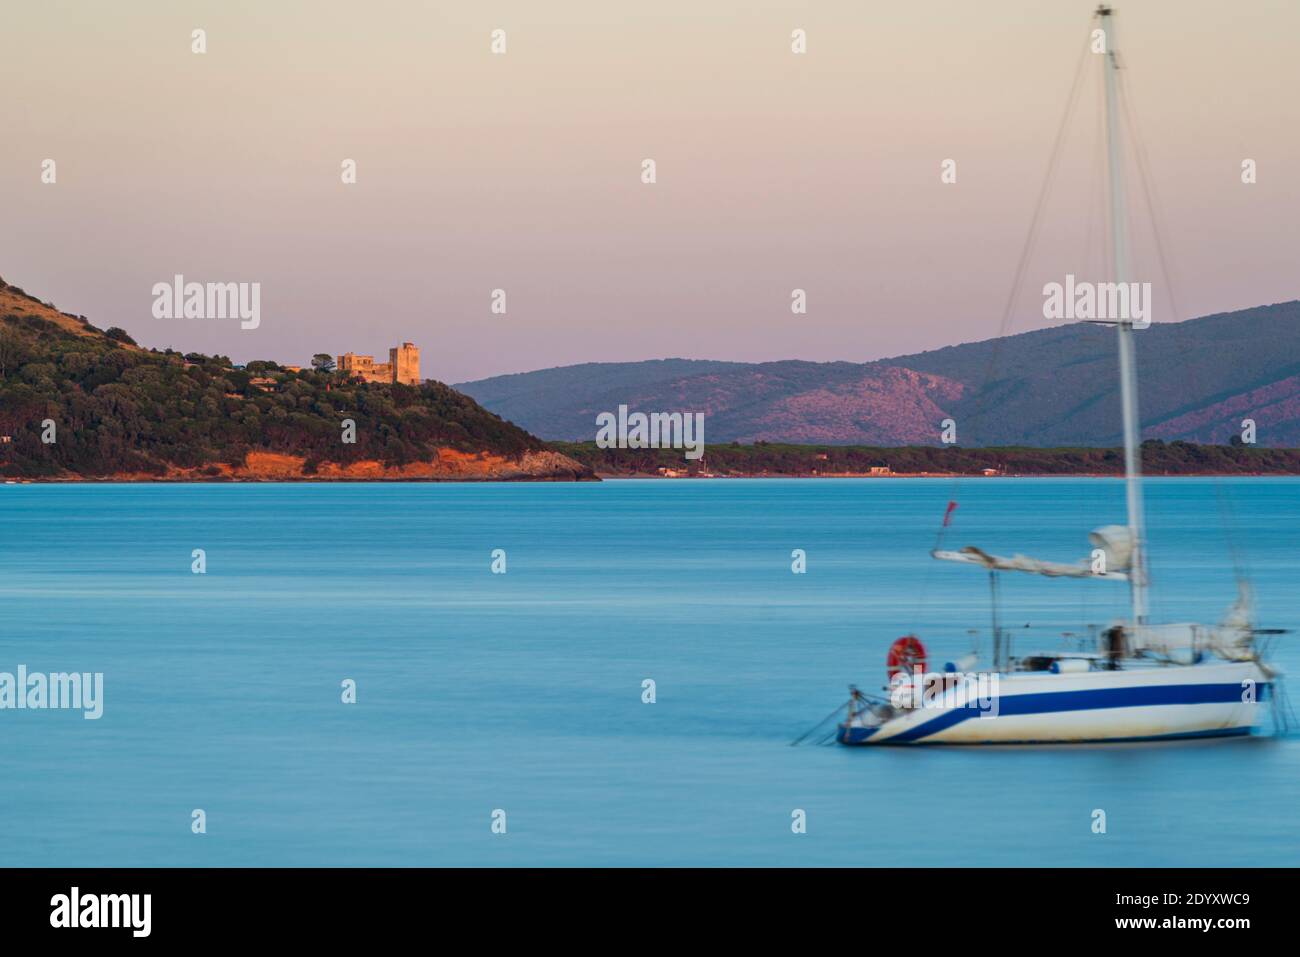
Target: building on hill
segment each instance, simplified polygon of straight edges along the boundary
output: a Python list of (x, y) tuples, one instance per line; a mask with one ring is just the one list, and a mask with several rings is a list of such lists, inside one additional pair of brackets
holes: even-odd
[(403, 342), (400, 346), (391, 348), (389, 351), (393, 380), (398, 383), (416, 385), (420, 384), (419, 357), (419, 350), (412, 342)]
[(369, 382), (392, 382), (391, 367), (388, 363), (376, 364), (372, 355), (360, 355), (348, 352), (339, 356), (337, 360), (337, 367), (338, 371), (348, 376), (362, 379)]
[(372, 355), (360, 355), (349, 352), (338, 356), (336, 369), (344, 374), (367, 382), (417, 385), (421, 382), (419, 368), (419, 349), (412, 342), (406, 342), (389, 350), (389, 363), (376, 363)]

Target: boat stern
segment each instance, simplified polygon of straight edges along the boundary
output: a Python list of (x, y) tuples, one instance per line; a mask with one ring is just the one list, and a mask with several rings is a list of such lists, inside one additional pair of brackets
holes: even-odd
[(857, 726), (847, 722), (839, 724), (836, 739), (839, 743), (845, 745), (861, 745), (867, 743), (879, 728)]

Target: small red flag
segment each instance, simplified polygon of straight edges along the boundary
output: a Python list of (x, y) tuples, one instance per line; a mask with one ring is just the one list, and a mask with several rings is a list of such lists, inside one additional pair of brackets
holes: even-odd
[(948, 527), (952, 513), (957, 507), (958, 502), (949, 500), (943, 521), (943, 527)]

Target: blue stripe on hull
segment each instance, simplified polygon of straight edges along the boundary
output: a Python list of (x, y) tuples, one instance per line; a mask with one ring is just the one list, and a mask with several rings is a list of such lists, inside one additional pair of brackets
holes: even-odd
[[(1111, 743), (1133, 743), (1246, 736), (1252, 733), (1252, 727), (1228, 728), (1133, 737), (1078, 739), (1037, 739), (991, 740), (974, 742), (958, 741), (913, 741), (899, 742), (897, 738), (882, 740), (877, 746), (889, 746), (897, 744), (907, 744), (917, 746), (945, 746), (954, 747), (1000, 745), (1088, 744)], [(846, 728), (841, 724), (837, 740), (844, 745), (864, 745), (875, 732), (875, 728)]]
[[(999, 696), (997, 716), (1008, 716), (1055, 713), (1126, 707), (1241, 702), (1241, 683), (1217, 683), (1213, 684), (1161, 685)], [(998, 720), (979, 717), (982, 712), (975, 707), (960, 707), (946, 711), (912, 729), (885, 739), (880, 743), (899, 744), (914, 743), (969, 719), (982, 720)], [(1117, 741), (1167, 740), (1172, 738), (1224, 736), (1250, 733), (1250, 727), (1143, 737), (1095, 739), (1101, 741)], [(850, 728), (841, 726), (838, 741), (845, 744), (862, 744), (879, 729), (872, 728)], [(1269, 689), (1268, 682), (1258, 685), (1260, 701), (1265, 700)], [(1047, 743), (1041, 740), (987, 743)]]
[(849, 745), (862, 744), (876, 732), (876, 728), (849, 727), (841, 724), (837, 736), (838, 743)]

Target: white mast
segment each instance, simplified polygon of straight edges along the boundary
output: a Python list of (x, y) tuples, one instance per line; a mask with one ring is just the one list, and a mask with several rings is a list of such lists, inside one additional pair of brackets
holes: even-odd
[[(1125, 463), (1128, 528), (1132, 543), (1132, 556), (1129, 574), (1133, 624), (1145, 624), (1148, 615), (1145, 549), (1146, 541), (1144, 524), (1135, 356), (1132, 321), (1117, 316), (1118, 350)], [(1122, 170), (1123, 154), (1121, 145), (1118, 94), (1117, 59), (1113, 10), (1102, 4), (1097, 11), (1103, 32), (1105, 47), (1105, 80), (1110, 208), (1112, 236), (1112, 281), (1117, 284), (1127, 283), (1127, 230)]]

